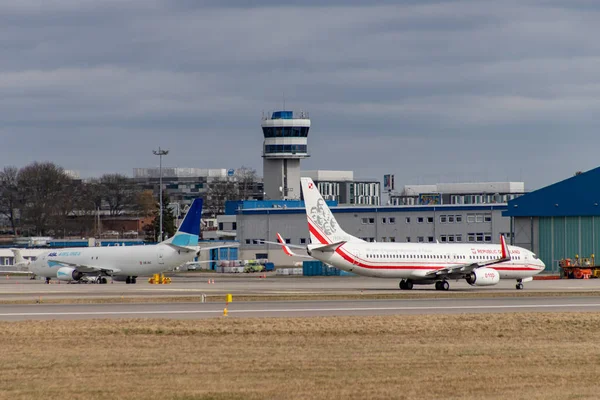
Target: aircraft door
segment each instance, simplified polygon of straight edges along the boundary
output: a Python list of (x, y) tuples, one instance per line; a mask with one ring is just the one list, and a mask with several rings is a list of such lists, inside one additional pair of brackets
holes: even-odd
[(161, 248), (158, 252), (158, 264), (164, 264), (164, 254), (162, 249)]

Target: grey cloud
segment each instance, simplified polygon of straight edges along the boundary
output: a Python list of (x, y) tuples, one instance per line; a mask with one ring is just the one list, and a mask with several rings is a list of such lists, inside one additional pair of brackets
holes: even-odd
[[(155, 162), (149, 152), (163, 140), (171, 147), (168, 163), (179, 166), (234, 167), (243, 164), (262, 170), (260, 119), (262, 112), (281, 108), (285, 96), (287, 108), (309, 111), (314, 122), (309, 140), (312, 157), (304, 162), (305, 168), (354, 169), (358, 176), (380, 177), (384, 173), (395, 172), (399, 183), (460, 179), (524, 179), (530, 188), (570, 175), (572, 166), (545, 166), (544, 160), (572, 142), (584, 143), (579, 159), (593, 159), (592, 149), (600, 144), (596, 136), (599, 105), (598, 7), (595, 2), (506, 1), (404, 2), (260, 2), (125, 1), (59, 0), (48, 2), (26, 0), (0, 3), (0, 136), (12, 147), (3, 156), (4, 164), (23, 164), (34, 159), (50, 159), (88, 175), (116, 171), (130, 173), (132, 168)], [(481, 152), (487, 148), (507, 151)]]

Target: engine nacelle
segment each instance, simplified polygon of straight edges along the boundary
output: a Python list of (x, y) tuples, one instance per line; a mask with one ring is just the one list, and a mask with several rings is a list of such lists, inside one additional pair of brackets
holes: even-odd
[(74, 268), (68, 267), (62, 267), (57, 270), (57, 279), (63, 281), (78, 281), (82, 278), (83, 274), (83, 273)]
[(483, 267), (476, 269), (469, 274), (466, 279), (467, 283), (471, 285), (480, 286), (490, 286), (495, 285), (499, 283), (500, 277), (499, 273), (495, 269)]

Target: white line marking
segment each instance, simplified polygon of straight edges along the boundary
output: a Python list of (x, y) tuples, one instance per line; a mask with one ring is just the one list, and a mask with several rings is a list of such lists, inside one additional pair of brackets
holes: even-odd
[[(600, 307), (600, 303), (584, 303), (580, 304), (560, 304), (554, 305), (548, 304), (516, 305), (486, 305), (464, 306), (430, 306), (390, 307), (368, 307), (346, 308), (310, 308), (288, 309), (268, 309), (228, 310), (229, 313), (236, 313), (240, 314), (249, 313), (284, 313), (307, 312), (341, 312), (364, 311), (403, 311), (426, 310), (466, 310), (499, 309), (551, 308)], [(206, 314), (221, 313), (224, 311), (220, 310), (166, 310), (162, 311), (158, 310), (146, 311), (110, 311), (104, 312), (100, 311), (80, 312), (50, 312), (0, 313), (0, 317), (19, 316), (66, 316), (89, 315), (149, 315), (172, 314)]]

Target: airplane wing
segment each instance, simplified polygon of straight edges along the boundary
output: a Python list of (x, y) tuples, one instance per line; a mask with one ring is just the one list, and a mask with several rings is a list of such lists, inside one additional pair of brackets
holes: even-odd
[(465, 264), (460, 264), (449, 266), (445, 268), (428, 272), (425, 276), (432, 277), (438, 277), (443, 276), (452, 278), (453, 276), (460, 277), (471, 272), (476, 269), (508, 261), (511, 259), (510, 253), (504, 237), (503, 235), (500, 236), (501, 252), (501, 257), (495, 259)]
[(83, 273), (92, 273), (103, 272), (109, 275), (120, 272), (120, 270), (116, 268), (110, 268), (102, 267), (86, 264), (79, 264), (65, 261), (56, 259), (51, 259), (53, 263), (71, 267), (75, 268)]
[(30, 271), (18, 270), (11, 270), (5, 271), (7, 270), (2, 270), (1, 269), (0, 274), (4, 274), (23, 275), (33, 275), (34, 273)]

